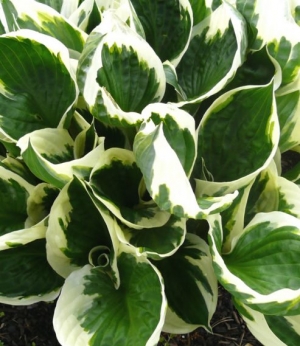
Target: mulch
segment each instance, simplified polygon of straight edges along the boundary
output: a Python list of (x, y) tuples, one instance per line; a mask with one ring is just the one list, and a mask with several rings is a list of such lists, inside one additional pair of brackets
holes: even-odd
[(200, 328), (193, 332), (194, 333), (173, 336), (168, 334), (163, 333), (161, 339), (162, 339), (158, 346), (227, 346), (262, 346), (262, 344), (253, 336), (240, 316), (234, 307), (229, 293), (221, 287), (219, 287), (219, 297), (216, 311), (211, 321), (211, 325), (213, 330), (213, 334), (209, 333), (204, 329)]
[[(53, 313), (55, 308), (55, 303), (46, 303), (42, 302), (28, 306), (13, 306), (0, 304), (0, 346), (60, 346), (57, 340), (53, 329), (52, 322)], [(212, 319), (211, 323), (214, 334), (207, 333), (202, 327), (192, 333), (181, 335), (173, 335), (162, 333), (158, 346), (263, 346), (255, 338), (248, 329), (246, 325), (237, 312), (234, 307), (229, 293), (221, 287), (219, 289), (219, 297), (217, 309)], [(300, 162), (300, 153), (290, 151), (282, 155), (282, 165), (283, 173), (295, 165)]]
[[(59, 346), (52, 325), (52, 319), (55, 303), (48, 303), (42, 302), (28, 306), (13, 306), (0, 304), (0, 346)], [(219, 297), (217, 309), (211, 322), (214, 334), (210, 334), (201, 327), (192, 333), (180, 335), (172, 335), (164, 333), (161, 336), (161, 340), (158, 346), (256, 346), (261, 346), (262, 344), (256, 340), (247, 328), (245, 324), (238, 314), (233, 305), (231, 299), (230, 294), (220, 287), (219, 292)]]

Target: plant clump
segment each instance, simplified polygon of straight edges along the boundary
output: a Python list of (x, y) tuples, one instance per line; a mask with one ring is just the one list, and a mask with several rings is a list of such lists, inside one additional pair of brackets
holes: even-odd
[(219, 284), (232, 295), (234, 304), (255, 337), (264, 345), (295, 345), (300, 343), (300, 189), (300, 165), (282, 173), (281, 156), (289, 152), (300, 152), (300, 52), (299, 1), (275, 0), (271, 3), (266, 0), (175, 0), (108, 0), (59, 1), (1, 0), (0, 8), (0, 303), (15, 305), (26, 305), (58, 298), (52, 322), (58, 339), (62, 346), (157, 345), (162, 331), (173, 334), (189, 333), (201, 326), (212, 333), (211, 319), (216, 309)]

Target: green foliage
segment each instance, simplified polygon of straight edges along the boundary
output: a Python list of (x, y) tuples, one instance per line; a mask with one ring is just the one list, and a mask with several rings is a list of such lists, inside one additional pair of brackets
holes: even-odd
[(269, 2), (263, 0), (201, 1), (187, 0), (143, 1), (1, 0), (0, 8), (0, 302), (19, 306), (58, 298), (53, 321), (55, 331), (62, 346), (155, 345), (160, 341), (167, 344), (171, 341), (160, 337), (161, 333), (188, 333), (200, 326), (211, 332), (210, 322), (217, 304), (219, 282), (233, 297), (234, 303), (255, 336), (265, 345), (295, 345), (300, 343), (300, 164), (281, 175), (281, 154), (290, 151), (300, 152), (300, 49), (299, 5), (291, 0), (273, 0), (276, 11), (271, 12)]

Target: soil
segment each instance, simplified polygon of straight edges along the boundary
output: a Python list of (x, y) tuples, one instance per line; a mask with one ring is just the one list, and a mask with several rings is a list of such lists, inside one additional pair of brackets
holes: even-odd
[[(55, 306), (55, 302), (51, 303), (46, 303), (42, 302), (28, 306), (13, 306), (0, 304), (0, 346), (60, 346), (57, 340), (52, 324), (52, 319)], [(262, 346), (262, 344), (252, 335), (234, 307), (229, 293), (220, 287), (217, 309), (212, 319), (211, 323), (213, 330), (213, 334), (208, 333), (202, 328), (197, 329), (193, 333), (181, 335), (170, 335), (162, 332), (160, 343), (157, 346)], [(300, 154), (295, 152), (287, 152), (282, 157), (283, 161), (282, 163), (283, 173), (288, 170), (296, 164), (300, 162)]]
[(161, 341), (157, 346), (235, 346), (262, 346), (262, 344), (253, 336), (240, 316), (234, 307), (229, 293), (221, 287), (219, 287), (219, 297), (216, 311), (211, 321), (211, 325), (213, 329), (213, 334), (209, 333), (204, 329), (200, 328), (193, 332), (194, 333), (173, 336), (168, 334), (163, 333), (161, 337)]
[[(42, 302), (28, 306), (13, 306), (0, 304), (0, 346), (59, 346), (52, 325), (52, 319), (55, 303), (46, 303)], [(217, 309), (211, 322), (214, 334), (210, 334), (201, 327), (192, 333), (176, 336), (163, 333), (160, 340), (159, 346), (215, 346), (219, 345), (228, 346), (258, 346), (262, 345), (251, 334), (233, 306), (231, 300), (230, 294), (221, 288), (219, 290), (219, 299)]]

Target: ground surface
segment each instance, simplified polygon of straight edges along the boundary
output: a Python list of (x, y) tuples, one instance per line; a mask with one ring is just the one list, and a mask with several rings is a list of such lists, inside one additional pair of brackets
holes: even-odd
[[(0, 346), (60, 346), (56, 338), (52, 325), (52, 319), (55, 303), (39, 303), (27, 307), (13, 306), (0, 304)], [(201, 328), (190, 334), (173, 336), (166, 334), (162, 334), (161, 341), (158, 346), (261, 346), (262, 344), (256, 340), (247, 328), (245, 324), (233, 307), (230, 296), (226, 291), (221, 288), (219, 294), (219, 299), (216, 312), (211, 322), (214, 334), (210, 334)], [(283, 155), (282, 166), (284, 172), (300, 162), (300, 153), (289, 152)]]
[[(51, 303), (39, 303), (31, 306), (23, 307), (14, 306), (0, 304), (0, 340), (4, 346), (60, 346), (55, 336), (52, 325), (52, 317), (55, 304)], [(189, 334), (173, 336), (167, 334), (163, 334), (159, 346), (238, 346), (259, 346), (261, 345), (251, 334), (233, 307), (228, 293), (221, 289), (219, 296), (218, 308), (212, 321), (212, 325), (214, 333), (213, 335), (208, 333), (203, 329), (199, 329), (194, 332)]]

